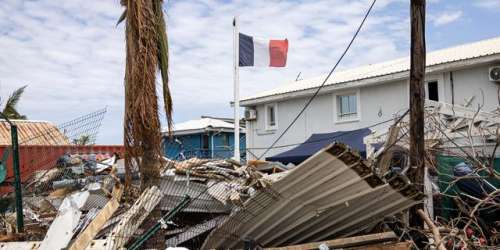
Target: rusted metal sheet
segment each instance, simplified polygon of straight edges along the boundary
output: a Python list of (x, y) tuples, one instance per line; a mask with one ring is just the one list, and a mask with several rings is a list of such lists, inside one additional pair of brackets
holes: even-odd
[[(21, 145), (67, 145), (71, 144), (70, 140), (53, 124), (49, 122), (41, 121), (19, 120), (10, 120), (18, 126), (18, 140)], [(0, 145), (11, 145), (11, 141), (10, 126), (6, 121), (2, 120), (0, 123)]]
[(295, 168), (286, 176), (272, 185), (270, 190), (260, 191), (246, 202), (243, 208), (235, 212), (210, 234), (203, 246), (204, 249), (222, 248), (227, 249), (242, 247), (242, 239), (250, 239), (265, 247), (277, 246), (318, 241), (334, 237), (349, 236), (362, 230), (388, 216), (403, 210), (421, 201), (424, 195), (402, 177), (394, 177), (387, 183), (378, 178), (357, 154), (341, 144), (333, 144), (320, 151)]

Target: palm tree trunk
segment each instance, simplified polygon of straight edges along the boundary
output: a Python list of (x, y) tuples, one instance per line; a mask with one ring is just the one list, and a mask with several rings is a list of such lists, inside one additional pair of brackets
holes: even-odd
[(153, 0), (128, 0), (126, 4), (127, 9), (126, 42), (126, 49), (127, 51), (125, 85), (126, 91), (125, 104), (126, 108), (125, 121), (125, 142), (127, 162), (140, 158), (139, 163), (139, 170), (141, 177), (141, 190), (157, 183), (159, 175), (161, 149), (160, 145), (161, 141), (161, 137), (156, 88), (155, 82), (156, 78), (156, 72), (158, 65), (158, 45), (157, 41), (156, 24), (153, 6)]
[[(167, 124), (171, 127), (172, 102), (168, 85), (168, 48), (166, 38), (165, 24), (163, 19), (162, 0), (122, 0), (122, 4), (126, 6), (126, 61), (125, 84), (125, 99), (124, 142), (126, 150), (125, 156), (126, 176), (126, 187), (130, 190), (132, 167), (138, 166), (141, 179), (141, 190), (159, 184), (161, 158), (161, 138), (160, 123), (158, 113), (158, 97), (156, 91), (156, 72), (159, 67), (162, 74), (164, 103), (167, 117)], [(165, 248), (165, 239), (161, 232), (146, 241), (145, 248)], [(158, 207), (148, 217), (142, 227), (146, 229), (155, 224), (161, 217), (161, 212)]]

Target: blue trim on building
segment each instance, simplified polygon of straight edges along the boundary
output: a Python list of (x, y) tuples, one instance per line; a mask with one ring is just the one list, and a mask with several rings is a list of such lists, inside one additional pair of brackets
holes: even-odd
[[(173, 136), (172, 140), (168, 136), (164, 136), (162, 144), (164, 154), (167, 158), (175, 160), (181, 160), (195, 157), (209, 159), (220, 159), (231, 158), (234, 154), (234, 133), (228, 132), (209, 131), (207, 132)], [(240, 143), (240, 151), (242, 154), (242, 159), (245, 159), (246, 145), (245, 134), (241, 134)]]

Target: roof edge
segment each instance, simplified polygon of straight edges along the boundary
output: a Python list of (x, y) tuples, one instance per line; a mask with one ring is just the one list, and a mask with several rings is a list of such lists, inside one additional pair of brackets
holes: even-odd
[[(377, 84), (384, 84), (400, 80), (409, 79), (409, 70), (368, 78), (361, 79), (328, 85), (327, 83), (319, 93), (323, 94), (336, 91), (337, 90), (367, 86)], [(473, 66), (486, 64), (498, 61), (500, 60), (500, 53), (467, 59), (428, 66), (426, 68), (426, 74), (435, 73), (450, 70), (455, 70)], [(248, 99), (244, 99), (240, 100), (240, 106), (244, 107), (253, 106), (266, 103), (279, 101), (304, 97), (311, 95), (317, 90), (319, 86), (306, 89), (271, 95)]]

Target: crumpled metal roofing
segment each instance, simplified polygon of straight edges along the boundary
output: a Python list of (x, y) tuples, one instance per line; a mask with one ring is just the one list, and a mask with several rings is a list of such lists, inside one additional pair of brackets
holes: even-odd
[[(447, 63), (476, 58), (492, 55), (500, 53), (500, 37), (457, 46), (427, 53), (426, 60), (426, 67)], [(410, 57), (407, 57), (398, 59), (375, 64), (367, 65), (334, 73), (325, 85), (325, 86), (382, 76), (407, 71), (410, 69)], [(253, 96), (243, 98), (242, 102), (265, 97), (270, 96), (309, 89), (319, 87), (327, 75), (317, 77), (291, 82), (270, 90), (259, 93)]]
[[(18, 126), (18, 140), (21, 145), (67, 145), (71, 144), (68, 138), (53, 124), (49, 122), (41, 121), (19, 120), (10, 120)], [(5, 120), (0, 120), (0, 145), (11, 145), (11, 141), (10, 126)]]
[(170, 210), (172, 209), (181, 202), (185, 195), (188, 195), (193, 198), (189, 205), (182, 211), (185, 212), (219, 213), (229, 213), (231, 210), (231, 206), (225, 205), (207, 193), (207, 185), (192, 181), (188, 182), (183, 180), (181, 181), (176, 181), (174, 176), (161, 177), (159, 189), (165, 194), (160, 204), (161, 209), (166, 210)]
[(401, 211), (421, 201), (425, 196), (403, 177), (399, 176), (393, 178), (387, 183), (377, 177), (358, 155), (342, 144), (332, 144), (317, 153), (292, 170), (288, 175), (272, 185), (270, 190), (260, 191), (246, 202), (242, 208), (232, 213), (224, 222), (211, 232), (203, 245), (203, 249), (233, 249), (242, 247), (242, 239), (250, 239), (265, 247), (269, 247), (310, 242), (352, 235), (380, 221), (385, 217)]

